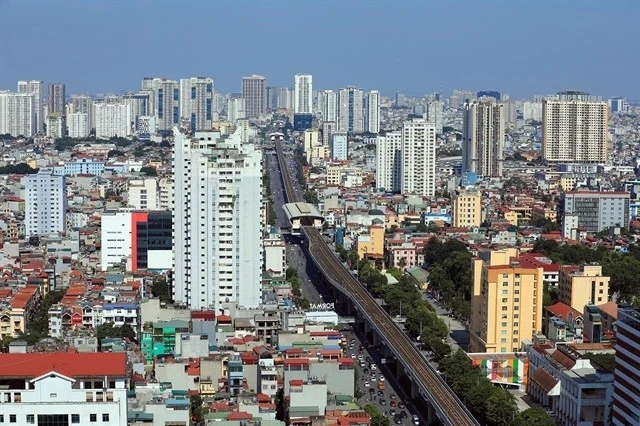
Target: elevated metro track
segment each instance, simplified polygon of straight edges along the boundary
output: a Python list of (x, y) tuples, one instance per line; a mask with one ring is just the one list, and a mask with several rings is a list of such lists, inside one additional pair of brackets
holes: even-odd
[[(395, 355), (399, 363), (403, 365), (412, 382), (419, 387), (421, 393), (435, 410), (437, 416), (443, 424), (455, 426), (480, 425), (443, 380), (427, 362), (408, 337), (379, 305), (369, 293), (352, 275), (344, 266), (328, 246), (318, 231), (313, 226), (304, 226), (303, 230), (308, 239), (310, 253), (316, 265), (331, 284), (338, 289), (353, 302), (358, 311), (367, 318), (372, 326)], [(277, 141), (277, 148), (280, 170), (287, 200), (291, 202), (299, 202), (296, 194), (282, 150), (281, 142)]]

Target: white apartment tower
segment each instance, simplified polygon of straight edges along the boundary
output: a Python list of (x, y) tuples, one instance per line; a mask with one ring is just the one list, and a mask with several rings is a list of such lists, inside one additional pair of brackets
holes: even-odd
[(462, 167), (463, 171), (475, 172), (479, 176), (501, 177), (504, 157), (504, 146), (505, 124), (504, 109), (503, 105), (498, 103), (473, 101), (465, 103), (463, 107), (463, 128), (462, 151), (463, 162)]
[(180, 80), (180, 117), (189, 121), (192, 131), (205, 130), (211, 130), (212, 126), (214, 110), (213, 100), (214, 94), (214, 82), (212, 78), (208, 77), (192, 77), (192, 78)]
[(335, 132), (332, 134), (331, 153), (331, 160), (346, 161), (348, 158), (348, 136), (346, 132)]
[(95, 110), (96, 130), (96, 138), (108, 138), (116, 136), (125, 137), (132, 134), (131, 125), (131, 114), (130, 105), (110, 103), (96, 103), (94, 106)]
[(244, 77), (242, 79), (242, 89), (241, 96), (246, 102), (246, 108), (247, 118), (255, 118), (266, 113), (267, 108), (266, 79), (263, 75), (255, 75)]
[(432, 101), (427, 104), (426, 118), (428, 122), (435, 124), (437, 133), (442, 134), (443, 130), (443, 115), (444, 105), (442, 101)]
[(67, 124), (68, 136), (72, 138), (84, 138), (90, 135), (89, 121), (89, 114), (77, 112), (67, 114)]
[(402, 193), (426, 196), (431, 196), (435, 194), (436, 132), (435, 125), (423, 119), (414, 119), (403, 122), (402, 135), (402, 158), (401, 189)]
[(42, 81), (34, 80), (29, 80), (25, 81), (18, 81), (18, 93), (32, 93), (34, 96), (35, 109), (36, 121), (36, 128), (37, 132), (41, 132), (43, 129), (44, 120), (43, 111), (43, 104), (42, 89), (43, 85)]
[(561, 92), (557, 100), (547, 99), (543, 101), (543, 158), (550, 163), (570, 162), (577, 163), (606, 163), (608, 158), (608, 105), (606, 101), (591, 101), (588, 94), (580, 92)]
[(320, 102), (321, 106), (320, 110), (322, 117), (323, 122), (329, 121), (337, 123), (338, 119), (338, 94), (332, 90), (326, 90), (321, 92), (319, 97), (323, 100)]
[(24, 178), (25, 192), (25, 228), (26, 236), (64, 232), (66, 223), (66, 210), (67, 204), (66, 193), (65, 176), (55, 176), (52, 168), (42, 168), (35, 174), (29, 175)]
[(312, 114), (312, 97), (313, 93), (312, 76), (311, 74), (295, 74), (294, 85), (294, 113), (303, 113)]
[(364, 92), (360, 89), (353, 87), (348, 87), (344, 89), (340, 89), (338, 100), (338, 131), (342, 132), (361, 133), (364, 131)]
[(368, 92), (365, 99), (365, 109), (366, 113), (365, 118), (365, 131), (376, 134), (379, 133), (380, 127), (380, 94), (378, 90), (373, 90)]
[(241, 145), (239, 131), (222, 141), (218, 132), (196, 132), (194, 136), (182, 134), (175, 127), (174, 159), (174, 205), (173, 214), (174, 236), (174, 276), (173, 297), (176, 302), (186, 304), (193, 310), (211, 308), (220, 313), (222, 309), (236, 305), (247, 308), (258, 307), (261, 302), (261, 272), (263, 260), (262, 227), (263, 209), (261, 179), (262, 175), (262, 153), (251, 144)]
[(94, 103), (92, 98), (88, 96), (84, 95), (71, 95), (71, 108), (70, 112), (75, 113), (84, 113), (88, 114), (88, 125), (90, 130), (95, 128), (94, 110), (93, 105)]
[(144, 93), (149, 93), (150, 97), (150, 104), (152, 108), (149, 115), (156, 116), (156, 130), (166, 131), (170, 130), (179, 123), (180, 114), (179, 107), (180, 102), (179, 85), (178, 81), (161, 78), (151, 78), (147, 77), (143, 79), (142, 88)]
[(30, 137), (37, 133), (35, 95), (32, 93), (18, 93), (6, 91), (0, 91), (0, 133), (3, 134), (9, 133), (13, 136), (21, 136)]
[(377, 188), (383, 188), (388, 192), (399, 192), (401, 188), (402, 156), (402, 131), (387, 132), (384, 136), (377, 136), (376, 141), (377, 166), (376, 171), (376, 184)]
[(237, 122), (239, 120), (247, 118), (246, 107), (246, 103), (245, 99), (239, 98), (229, 98), (227, 105), (227, 119), (233, 123)]

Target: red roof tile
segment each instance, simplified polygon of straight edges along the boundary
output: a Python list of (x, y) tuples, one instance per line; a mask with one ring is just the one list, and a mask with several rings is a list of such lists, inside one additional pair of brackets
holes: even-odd
[(559, 350), (555, 350), (551, 355), (551, 358), (560, 363), (565, 369), (569, 370), (574, 367), (575, 363), (575, 360), (574, 360)]
[(533, 375), (532, 374), (531, 379), (535, 382), (544, 390), (548, 393), (555, 387), (559, 380), (555, 378), (545, 370), (542, 368), (537, 368)]
[(227, 418), (228, 421), (241, 420), (248, 420), (253, 419), (253, 415), (249, 413), (245, 412), (235, 412), (228, 415)]
[(578, 318), (582, 318), (583, 317), (582, 313), (568, 305), (561, 302), (557, 302), (556, 304), (550, 305), (544, 308), (553, 315), (558, 317), (562, 319), (563, 321), (568, 322), (569, 313), (573, 319)]
[(126, 376), (126, 353), (76, 353), (54, 352), (52, 353), (0, 354), (0, 377), (15, 377), (34, 378), (49, 372), (54, 371), (69, 377), (81, 377)]

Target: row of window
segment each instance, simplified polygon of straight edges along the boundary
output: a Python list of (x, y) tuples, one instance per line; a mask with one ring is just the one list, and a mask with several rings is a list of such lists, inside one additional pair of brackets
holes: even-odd
[[(68, 424), (69, 415), (65, 414), (56, 414), (52, 415), (38, 415), (38, 424), (42, 424), (44, 423), (52, 425), (59, 424)], [(0, 423), (5, 423), (5, 417), (8, 423), (18, 423), (16, 414), (4, 415), (6, 414), (0, 414)], [(36, 424), (36, 414), (27, 414), (25, 420), (27, 424)], [(80, 414), (71, 414), (71, 424), (80, 424)], [(108, 413), (102, 413), (102, 422), (110, 422), (110, 417)], [(89, 414), (89, 422), (97, 422), (98, 414)]]

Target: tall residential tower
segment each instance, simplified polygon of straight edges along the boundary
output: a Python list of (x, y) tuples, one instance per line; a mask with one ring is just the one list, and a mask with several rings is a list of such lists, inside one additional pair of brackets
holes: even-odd
[(463, 109), (463, 138), (462, 142), (463, 164), (463, 172), (474, 172), (479, 176), (487, 176), (498, 177), (502, 176), (502, 172), (504, 156), (504, 139), (505, 127), (504, 108), (502, 104), (491, 102), (465, 102)]
[(266, 113), (267, 107), (266, 78), (262, 75), (255, 75), (244, 77), (242, 79), (242, 90), (241, 95), (244, 100), (245, 98), (246, 106), (246, 112), (247, 118), (256, 118), (262, 114)]
[(312, 114), (313, 87), (312, 74), (295, 74), (294, 85), (294, 113), (301, 113)]

